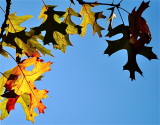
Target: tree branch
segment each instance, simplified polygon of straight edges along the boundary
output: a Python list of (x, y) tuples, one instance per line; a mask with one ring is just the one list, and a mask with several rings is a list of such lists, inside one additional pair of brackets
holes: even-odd
[(112, 4), (114, 3), (110, 4), (104, 3), (92, 2), (86, 2), (82, 0), (77, 0), (79, 4), (83, 5), (84, 4), (93, 4), (106, 5), (110, 6), (119, 7), (120, 6), (120, 2), (119, 4)]
[(0, 40), (2, 37), (4, 32), (6, 27), (7, 27), (6, 21), (8, 20), (8, 16), (10, 12), (11, 0), (6, 0), (6, 7), (5, 18), (3, 23), (1, 27)]
[(129, 15), (129, 12), (123, 8), (119, 6), (121, 5), (119, 4), (121, 4), (123, 0), (121, 0), (118, 4), (114, 4), (114, 0), (112, 2), (112, 4), (105, 3), (91, 2), (86, 2), (82, 0), (77, 0), (79, 4), (83, 5), (84, 4), (93, 4), (106, 5), (111, 6), (122, 9), (124, 11), (128, 13)]

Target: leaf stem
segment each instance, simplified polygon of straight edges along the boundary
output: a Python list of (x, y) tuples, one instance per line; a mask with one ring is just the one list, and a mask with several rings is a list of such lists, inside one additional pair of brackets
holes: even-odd
[(43, 3), (46, 8), (47, 10), (48, 8), (45, 3), (44, 0), (42, 0)]
[(112, 4), (105, 3), (91, 2), (86, 2), (82, 0), (77, 0), (79, 4), (83, 5), (84, 4), (93, 4), (106, 5), (111, 6), (122, 9), (124, 11), (128, 13), (129, 15), (129, 12), (123, 8), (119, 6), (121, 5), (119, 4), (121, 4), (123, 0), (121, 0), (118, 4), (114, 4), (114, 0), (112, 2)]
[(6, 12), (4, 11), (2, 7), (1, 8), (5, 13), (5, 18), (3, 23), (1, 27), (0, 39), (1, 39), (5, 30), (5, 29), (7, 26), (6, 21), (7, 23), (9, 13), (10, 13), (11, 0), (6, 0)]
[(5, 73), (0, 72), (0, 75), (1, 73), (3, 77), (4, 76), (7, 80), (7, 77), (3, 74)]

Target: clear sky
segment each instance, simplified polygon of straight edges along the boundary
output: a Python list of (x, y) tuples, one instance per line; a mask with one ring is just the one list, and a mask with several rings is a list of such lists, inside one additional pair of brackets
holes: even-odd
[[(159, 102), (159, 79), (160, 65), (159, 60), (154, 60), (150, 61), (141, 56), (137, 56), (138, 63), (145, 76), (143, 77), (136, 73), (136, 80), (132, 82), (129, 77), (129, 71), (123, 71), (123, 67), (127, 60), (127, 54), (125, 50), (120, 51), (109, 57), (103, 54), (107, 46), (106, 37), (99, 38), (97, 34), (93, 36), (91, 27), (89, 25), (86, 36), (82, 38), (77, 35), (70, 37), (73, 45), (72, 47), (67, 47), (67, 52), (64, 54), (57, 50), (53, 50), (52, 53), (55, 57), (46, 56), (43, 60), (53, 62), (50, 72), (47, 72), (41, 82), (37, 82), (36, 85), (41, 89), (45, 89), (49, 90), (49, 98), (42, 100), (47, 107), (44, 115), (40, 113), (40, 116), (36, 117), (34, 125), (79, 125), (77, 124), (86, 125), (148, 125), (146, 124), (154, 125), (158, 125), (160, 117)], [(38, 26), (42, 21), (37, 19), (37, 18), (43, 4), (41, 0), (12, 0), (11, 13), (16, 12), (18, 16), (27, 15), (33, 15), (33, 18), (25, 22), (22, 26), (31, 27)], [(153, 52), (160, 56), (160, 34), (159, 30), (160, 24), (160, 7), (159, 9), (160, 1), (158, 0), (151, 0), (150, 6), (143, 14), (143, 16), (149, 24), (152, 35), (152, 41), (148, 46), (153, 46)], [(0, 125), (32, 125), (32, 123), (25, 120), (25, 115), (19, 103), (17, 104), (15, 110), (11, 112), (10, 116), (4, 120), (0, 121)], [(55, 9), (64, 11), (69, 5), (69, 0), (45, 0), (45, 3), (59, 6)], [(2, 72), (16, 65), (12, 59), (6, 59), (0, 56), (0, 71)], [(139, 6), (142, 0), (123, 0), (122, 7), (130, 12), (135, 6)], [(113, 27), (114, 27), (122, 23), (116, 10), (117, 17), (113, 23)], [(107, 6), (101, 6), (102, 7), (93, 10), (98, 11), (96, 10), (105, 11), (107, 18), (109, 14), (106, 10)], [(103, 24), (107, 20), (98, 20), (99, 24), (105, 28), (109, 24)], [(77, 6), (72, 5), (73, 8), (78, 11), (80, 10), (80, 6), (76, 3)], [(126, 24), (127, 24), (128, 19), (128, 18), (125, 12), (123, 18)], [(0, 6), (5, 7), (5, 0), (0, 0)], [(0, 11), (0, 21), (2, 23), (4, 14)], [(96, 0), (100, 2), (110, 2), (113, 0)], [(107, 31), (102, 31), (104, 37), (107, 33)], [(77, 23), (81, 22), (77, 19), (75, 19)], [(119, 0), (115, 0), (117, 3)], [(10, 52), (13, 53), (12, 49)]]

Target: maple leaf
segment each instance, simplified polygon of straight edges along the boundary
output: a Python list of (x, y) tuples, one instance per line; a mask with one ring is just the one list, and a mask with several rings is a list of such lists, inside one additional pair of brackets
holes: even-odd
[(130, 77), (132, 80), (135, 79), (135, 72), (137, 72), (141, 74), (142, 76), (142, 72), (139, 67), (136, 60), (136, 55), (139, 54), (143, 55), (144, 56), (150, 60), (153, 59), (157, 59), (157, 57), (152, 51), (151, 47), (148, 47), (144, 46), (141, 50), (137, 52), (133, 46), (130, 42), (130, 33), (129, 26), (124, 26), (123, 24), (121, 25), (120, 25), (108, 31), (110, 32), (106, 35), (109, 37), (111, 37), (120, 33), (124, 34), (123, 35), (123, 37), (117, 40), (113, 41), (107, 40), (108, 44), (108, 48), (106, 49), (104, 53), (109, 55), (109, 56), (118, 51), (124, 49), (126, 49), (128, 53), (128, 60), (126, 64), (124, 66), (124, 70), (129, 70), (130, 72)]
[[(8, 113), (12, 110), (14, 109), (15, 103), (20, 103), (22, 106), (26, 115), (26, 119), (31, 121), (34, 122), (34, 117), (38, 115), (34, 112), (34, 108), (38, 108), (39, 113), (44, 113), (44, 109), (46, 108), (42, 102), (41, 100), (49, 96), (45, 95), (49, 92), (46, 90), (38, 90), (34, 85), (34, 81), (38, 79), (42, 74), (50, 70), (50, 68), (51, 62), (43, 63), (42, 60), (39, 59), (35, 57), (31, 58), (29, 58), (24, 60), (20, 63), (13, 69), (12, 70), (6, 81), (4, 86), (7, 92), (2, 95), (2, 97), (8, 98), (7, 103), (5, 98), (2, 102), (0, 102), (1, 105), (2, 103), (3, 105), (2, 108), (0, 108), (2, 112), (1, 119), (5, 118), (2, 116), (8, 116), (2, 114), (6, 114), (6, 109)], [(32, 71), (29, 71), (25, 69), (28, 67), (32, 65), (34, 65), (34, 67)], [(13, 99), (13, 92), (15, 96)], [(4, 108), (4, 107), (6, 107), (5, 111)], [(6, 105), (3, 104), (4, 103), (6, 103)]]
[(97, 12), (95, 13), (91, 11), (91, 8), (96, 6), (99, 4), (90, 4), (92, 5), (88, 4), (83, 4), (80, 13), (83, 17), (83, 18), (82, 22), (80, 26), (84, 27), (82, 28), (82, 32), (81, 34), (83, 37), (86, 33), (86, 29), (88, 24), (92, 24), (91, 25), (93, 29), (93, 34), (98, 33), (99, 37), (100, 37), (102, 36), (101, 31), (105, 29), (103, 28), (102, 27), (98, 25), (97, 20), (97, 19), (106, 18), (102, 13), (103, 12)]
[(32, 15), (18, 16), (16, 16), (16, 13), (13, 13), (8, 16), (8, 20), (7, 20), (6, 24), (8, 24), (8, 27), (6, 29), (7, 33), (10, 32), (10, 33), (14, 33), (22, 31), (26, 29), (25, 27), (21, 27), (20, 24), (29, 19), (33, 17)]

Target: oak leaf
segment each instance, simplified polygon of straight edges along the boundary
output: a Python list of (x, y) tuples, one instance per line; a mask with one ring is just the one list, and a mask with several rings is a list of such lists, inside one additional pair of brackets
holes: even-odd
[[(7, 92), (1, 95), (1, 97), (4, 97), (8, 99), (9, 100), (3, 99), (0, 103), (4, 105), (0, 108), (1, 112), (1, 119), (3, 119), (7, 116), (6, 111), (9, 113), (12, 109), (13, 110), (16, 103), (20, 103), (22, 106), (26, 115), (26, 119), (31, 121), (34, 122), (34, 117), (38, 115), (34, 112), (34, 108), (38, 108), (39, 113), (44, 113), (45, 106), (42, 102), (41, 100), (49, 96), (45, 95), (49, 92), (46, 90), (39, 90), (35, 87), (34, 82), (38, 78), (44, 73), (50, 70), (50, 68), (51, 62), (43, 63), (43, 61), (35, 57), (31, 58), (29, 58), (24, 60), (20, 63), (11, 71), (9, 76), (7, 77), (7, 81), (5, 78), (5, 83), (4, 87)], [(34, 65), (34, 67), (31, 72), (25, 69), (30, 66), (31, 66)], [(18, 96), (12, 97), (10, 96), (10, 93), (14, 93)], [(24, 99), (27, 98), (27, 100)], [(27, 110), (26, 108), (27, 105)]]
[(73, 10), (72, 8), (68, 8), (67, 7), (66, 12), (63, 16), (64, 17), (64, 21), (63, 22), (68, 25), (66, 30), (67, 34), (81, 34), (82, 31), (81, 30), (82, 27), (78, 25), (77, 25), (71, 20), (71, 16), (80, 17), (81, 17), (81, 15)]
[(97, 12), (95, 13), (91, 11), (91, 8), (99, 5), (97, 4), (90, 4), (92, 5), (88, 4), (83, 4), (81, 9), (80, 14), (81, 14), (83, 18), (82, 22), (80, 26), (82, 26), (82, 31), (81, 35), (84, 36), (86, 33), (86, 29), (88, 25), (88, 24), (92, 24), (91, 25), (93, 29), (93, 34), (98, 33), (99, 37), (102, 37), (101, 31), (105, 29), (103, 28), (97, 23), (97, 19), (106, 18), (102, 13), (103, 12)]
[(110, 32), (106, 35), (109, 37), (111, 37), (120, 33), (124, 34), (123, 35), (123, 37), (117, 40), (112, 41), (108, 40), (107, 39), (108, 45), (108, 46), (104, 53), (109, 55), (109, 56), (118, 51), (124, 49), (126, 49), (128, 54), (128, 60), (126, 64), (124, 66), (124, 70), (129, 70), (130, 74), (130, 77), (132, 80), (135, 79), (135, 72), (137, 72), (141, 74), (142, 76), (142, 72), (137, 63), (136, 59), (136, 55), (139, 54), (143, 55), (144, 56), (150, 60), (153, 59), (157, 59), (157, 56), (152, 52), (152, 48), (150, 47), (143, 46), (143, 48), (139, 51), (137, 52), (133, 46), (134, 45), (130, 43), (130, 31), (128, 26), (120, 25), (116, 27), (108, 31)]
[(63, 16), (65, 13), (66, 12), (58, 11), (54, 11), (55, 6), (54, 6), (47, 5), (43, 7), (39, 17), (40, 19), (43, 18), (44, 18), (44, 20), (42, 24), (38, 27), (31, 28), (35, 31), (35, 35), (37, 35), (41, 34), (41, 31), (46, 31), (46, 33), (43, 40), (44, 44), (45, 45), (51, 43), (54, 45), (58, 44), (53, 36), (54, 31), (55, 32), (58, 32), (64, 35), (68, 34), (66, 32), (67, 24), (63, 23), (64, 22), (59, 22), (59, 18)]
[(29, 19), (33, 17), (32, 15), (18, 16), (16, 16), (16, 13), (13, 13), (8, 16), (8, 20), (7, 20), (6, 24), (8, 24), (8, 27), (6, 29), (7, 33), (10, 32), (10, 33), (14, 33), (22, 31), (26, 29), (25, 27), (21, 27), (20, 24)]
[(151, 40), (151, 34), (148, 26), (145, 19), (142, 17), (141, 16), (144, 10), (148, 8), (149, 6), (149, 2), (146, 2), (146, 3), (143, 1), (140, 6), (137, 10), (136, 12), (135, 7), (132, 11), (128, 18), (129, 20), (129, 27), (131, 35), (130, 39), (130, 43), (133, 44), (133, 48), (134, 47), (136, 51), (140, 51), (141, 49), (142, 47), (143, 49), (144, 44), (148, 44)]

